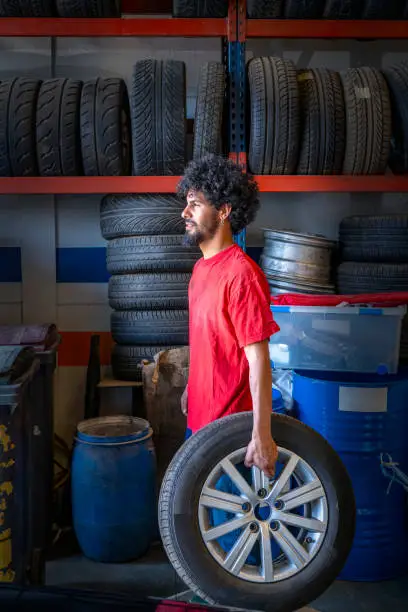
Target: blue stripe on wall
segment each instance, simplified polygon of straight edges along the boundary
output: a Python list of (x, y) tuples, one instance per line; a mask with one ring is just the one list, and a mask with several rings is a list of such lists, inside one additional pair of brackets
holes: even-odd
[(21, 262), (21, 251), (19, 247), (0, 247), (0, 283), (18, 283), (22, 281)]
[[(56, 282), (61, 283), (107, 283), (109, 279), (109, 275), (106, 268), (106, 247), (90, 247), (78, 248), (74, 247), (72, 248), (58, 248), (56, 255)], [(21, 261), (21, 249), (18, 247), (0, 247), (0, 282), (22, 282)], [(247, 247), (247, 254), (258, 263), (262, 249), (258, 247)]]
[(56, 259), (57, 278), (56, 279), (57, 283), (107, 283), (109, 279), (109, 275), (106, 268), (106, 247), (93, 247), (91, 248), (58, 248)]

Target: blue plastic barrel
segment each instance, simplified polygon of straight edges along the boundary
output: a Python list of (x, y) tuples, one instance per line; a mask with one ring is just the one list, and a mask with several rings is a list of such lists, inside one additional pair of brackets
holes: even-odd
[(400, 484), (394, 483), (389, 490), (390, 480), (383, 473), (381, 467), (381, 453), (389, 453), (405, 473), (408, 466), (408, 446), (407, 442), (408, 422), (408, 375), (382, 376), (338, 373), (329, 375), (320, 373), (303, 371), (294, 373), (293, 384), (293, 395), (298, 412), (299, 419), (322, 434), (339, 454), (347, 469), (352, 481), (357, 505), (356, 531), (353, 547), (347, 562), (339, 578), (358, 581), (375, 581), (394, 578), (405, 573), (408, 569), (407, 546), (408, 542), (406, 492)]
[(123, 416), (110, 416), (83, 421), (78, 425), (72, 460), (72, 498), (73, 524), (78, 541), (85, 556), (100, 562), (124, 562), (138, 558), (147, 551), (156, 531), (157, 520), (156, 499), (156, 462), (152, 438), (152, 431), (147, 421), (139, 418)]

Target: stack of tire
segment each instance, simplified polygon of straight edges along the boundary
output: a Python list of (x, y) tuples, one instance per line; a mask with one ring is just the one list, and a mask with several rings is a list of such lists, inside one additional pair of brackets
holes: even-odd
[(109, 304), (114, 310), (111, 316), (111, 330), (115, 344), (112, 354), (112, 368), (115, 378), (125, 380), (140, 380), (141, 372), (140, 365), (143, 360), (152, 361), (153, 356), (162, 349), (188, 344), (188, 285), (192, 269), (199, 256), (199, 249), (183, 245), (184, 222), (181, 216), (182, 206), (176, 197), (157, 194), (141, 194), (143, 195), (107, 196), (101, 202), (101, 228), (103, 237), (108, 240), (107, 253), (107, 269), (111, 276), (109, 282)]
[(1, 81), (0, 89), (0, 176), (77, 176), (81, 175), (94, 176), (125, 175), (130, 173), (131, 166), (129, 101), (125, 82), (119, 78), (100, 78), (84, 82), (63, 78), (56, 78), (43, 81), (22, 77)]
[[(185, 223), (181, 216), (184, 204), (173, 195), (141, 194), (124, 196), (110, 195), (103, 199), (101, 207), (101, 227), (103, 237), (108, 240), (107, 255), (107, 269), (111, 275), (109, 283), (109, 302), (114, 311), (111, 318), (111, 330), (115, 345), (112, 354), (112, 369), (115, 377), (124, 380), (140, 380), (140, 365), (143, 360), (151, 361), (154, 355), (163, 349), (188, 344), (188, 285), (193, 267), (200, 255), (199, 249), (182, 245)], [(183, 62), (147, 59), (136, 63), (134, 70), (131, 103), (133, 159), (133, 172), (137, 175), (180, 175), (184, 170), (186, 159), (186, 97), (185, 66)], [(193, 158), (198, 159), (207, 154), (221, 152), (225, 85), (225, 73), (222, 64), (211, 62), (201, 66), (195, 113)]]
[[(408, 291), (408, 213), (397, 215), (353, 216), (342, 220), (339, 234), (341, 263), (337, 271), (337, 288), (339, 294), (350, 294), (400, 292)], [(400, 351), (401, 362), (408, 362), (408, 321), (406, 316), (403, 324), (403, 328)]]
[(391, 147), (392, 124), (391, 115), (391, 102), (386, 80), (380, 71), (369, 67), (348, 70), (340, 74), (326, 69), (312, 69), (297, 71), (292, 61), (274, 57), (253, 58), (248, 64), (248, 75), (250, 110), (250, 124), (248, 162), (251, 171), (255, 174), (286, 175), (294, 174), (307, 175), (326, 175), (345, 174), (364, 175), (383, 174), (386, 169)]
[(285, 293), (334, 294), (335, 288), (331, 281), (332, 270), (331, 265), (335, 243), (321, 236), (269, 229), (264, 231), (265, 244), (261, 258), (261, 266), (267, 278), (272, 296)]
[(53, 16), (78, 18), (79, 17), (87, 18), (118, 17), (121, 13), (121, 4), (120, 0), (0, 0), (0, 17), (53, 17)]

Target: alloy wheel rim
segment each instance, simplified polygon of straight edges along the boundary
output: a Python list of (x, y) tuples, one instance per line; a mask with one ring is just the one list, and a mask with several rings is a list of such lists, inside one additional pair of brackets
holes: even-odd
[[(243, 580), (259, 583), (272, 583), (292, 577), (304, 569), (318, 553), (326, 534), (328, 525), (328, 505), (323, 485), (312, 467), (303, 459), (289, 450), (279, 447), (276, 478), (270, 480), (257, 468), (253, 467), (246, 478), (239, 470), (245, 460), (246, 448), (242, 448), (229, 454), (214, 467), (203, 485), (198, 504), (198, 523), (203, 542), (209, 553), (224, 570)], [(234, 494), (215, 488), (221, 477), (233, 484)], [(228, 512), (225, 522), (214, 525), (214, 511)], [(221, 538), (230, 537), (232, 533), (237, 535), (229, 550), (224, 549)]]

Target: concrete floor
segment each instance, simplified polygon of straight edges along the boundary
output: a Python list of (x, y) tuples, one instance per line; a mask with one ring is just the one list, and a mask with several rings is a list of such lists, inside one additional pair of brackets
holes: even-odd
[[(95, 590), (99, 592), (122, 593), (133, 593), (139, 596), (146, 596), (166, 598), (187, 590), (169, 563), (160, 545), (154, 545), (146, 556), (134, 563), (122, 564), (98, 564), (77, 554), (52, 560), (47, 564), (47, 585)], [(376, 583), (335, 582), (322, 597), (310, 604), (310, 612), (346, 612), (405, 612), (408, 608), (408, 582), (406, 577), (399, 580)], [(180, 595), (180, 599), (189, 600), (191, 595)]]

